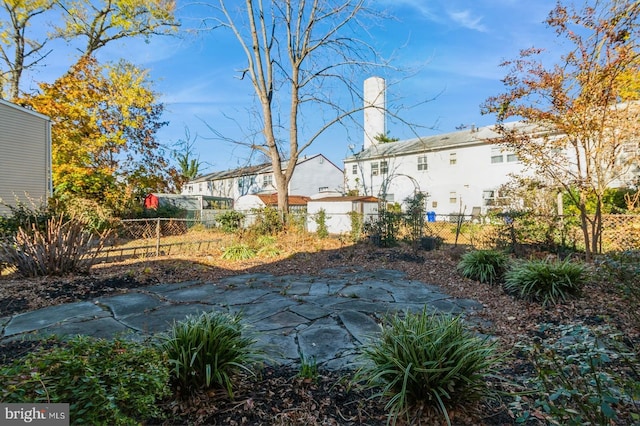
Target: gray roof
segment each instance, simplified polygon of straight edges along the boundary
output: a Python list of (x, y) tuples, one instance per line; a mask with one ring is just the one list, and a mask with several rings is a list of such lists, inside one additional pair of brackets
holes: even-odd
[[(261, 174), (265, 174), (273, 172), (272, 164), (269, 162), (256, 165), (252, 165), (244, 167), (223, 171), (215, 172), (208, 174), (199, 176), (190, 181), (189, 183), (195, 183), (219, 180), (245, 176), (253, 176)], [(299, 158), (297, 164), (303, 163), (319, 156), (325, 157), (321, 154), (316, 154), (308, 157), (306, 156)], [(286, 168), (289, 160), (282, 160), (282, 169)]]
[[(343, 161), (348, 162), (358, 161), (364, 159), (385, 158), (454, 148), (485, 144), (491, 139), (499, 138), (501, 136), (494, 131), (495, 126), (485, 126), (487, 127), (474, 128), (437, 135), (415, 138), (401, 141), (375, 144), (357, 154), (348, 157)], [(508, 126), (513, 126), (522, 127), (526, 126), (521, 122), (505, 124)]]

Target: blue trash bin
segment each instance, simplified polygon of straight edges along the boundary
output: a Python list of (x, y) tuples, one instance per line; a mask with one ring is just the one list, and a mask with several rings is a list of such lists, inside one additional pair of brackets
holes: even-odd
[(434, 211), (431, 211), (427, 212), (427, 221), (430, 222), (435, 222), (436, 220), (436, 213)]

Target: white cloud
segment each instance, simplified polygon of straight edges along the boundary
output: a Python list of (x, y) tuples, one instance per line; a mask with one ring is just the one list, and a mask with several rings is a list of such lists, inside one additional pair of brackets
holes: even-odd
[(479, 16), (473, 16), (469, 10), (463, 10), (465, 11), (453, 12), (449, 12), (449, 16), (453, 21), (462, 26), (469, 29), (481, 32), (487, 32), (487, 27), (481, 23), (483, 17)]

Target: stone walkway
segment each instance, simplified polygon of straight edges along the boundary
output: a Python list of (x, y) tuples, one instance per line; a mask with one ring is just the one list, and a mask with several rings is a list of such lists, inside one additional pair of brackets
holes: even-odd
[(242, 274), (211, 283), (196, 281), (173, 284), (162, 284), (133, 290), (129, 293), (99, 298), (93, 302), (80, 302), (50, 307), (9, 317), (0, 318), (0, 341), (55, 334), (61, 336), (81, 334), (107, 338), (129, 332), (131, 338), (143, 339), (155, 333), (166, 331), (169, 325), (191, 314), (198, 314), (204, 311), (242, 312), (244, 319), (256, 333), (259, 347), (266, 352), (270, 362), (274, 364), (295, 364), (300, 362), (301, 356), (327, 369), (342, 369), (353, 365), (358, 346), (380, 332), (379, 322), (385, 314), (400, 311), (420, 312), (426, 307), (429, 312), (439, 311), (453, 314), (472, 313), (482, 308), (481, 304), (473, 300), (453, 298), (441, 292), (438, 287), (406, 278), (404, 272), (384, 269), (368, 271), (347, 267), (323, 270), (318, 276), (302, 275), (276, 276), (268, 274)]

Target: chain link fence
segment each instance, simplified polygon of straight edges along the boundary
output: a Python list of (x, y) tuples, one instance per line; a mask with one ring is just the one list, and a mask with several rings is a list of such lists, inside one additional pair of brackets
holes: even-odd
[[(526, 254), (526, 250), (531, 249), (580, 251), (584, 249), (582, 231), (575, 217), (520, 215), (512, 217), (503, 215), (482, 216), (472, 215), (430, 215), (425, 218), (422, 235), (432, 237), (445, 244), (470, 246), (476, 248), (490, 248), (507, 249), (518, 254)], [(120, 220), (112, 231), (111, 236), (103, 251), (103, 261), (114, 261), (134, 257), (149, 257), (169, 254), (173, 252), (203, 252), (219, 245), (220, 240), (210, 238), (208, 232), (195, 232), (219, 227), (214, 215), (206, 218), (179, 219), (159, 218)], [(603, 220), (602, 251), (640, 250), (640, 215), (604, 215)], [(398, 240), (410, 238), (409, 224), (401, 219)], [(350, 236), (354, 236), (354, 230), (345, 227), (339, 232), (329, 229), (329, 233)], [(297, 221), (304, 225), (317, 219), (296, 213)], [(247, 215), (244, 226), (254, 222), (254, 218)], [(343, 223), (350, 223), (351, 218), (346, 213)], [(362, 228), (355, 231), (358, 236), (365, 235)], [(365, 229), (367, 224), (361, 224)], [(300, 228), (306, 230), (306, 225)]]

